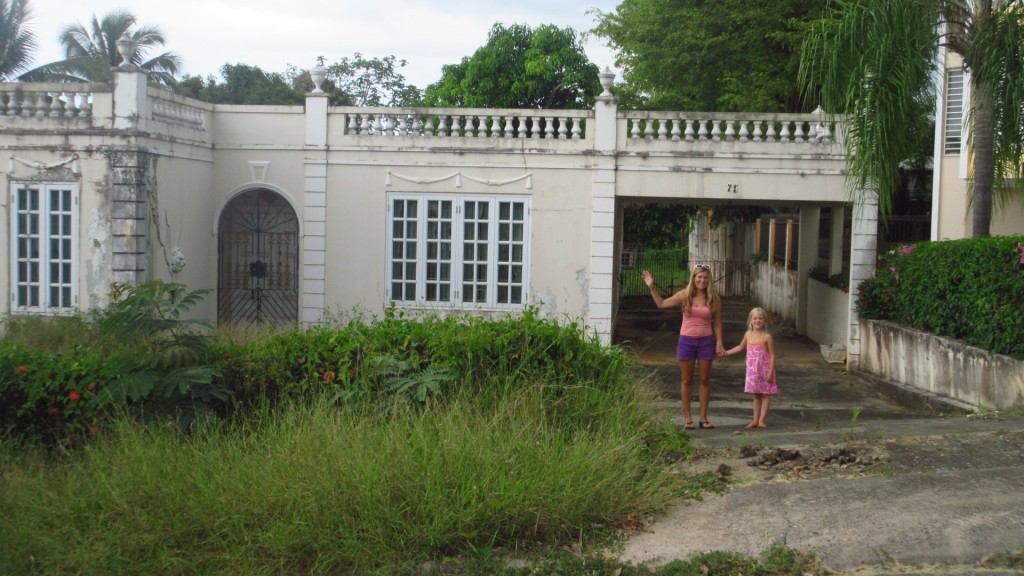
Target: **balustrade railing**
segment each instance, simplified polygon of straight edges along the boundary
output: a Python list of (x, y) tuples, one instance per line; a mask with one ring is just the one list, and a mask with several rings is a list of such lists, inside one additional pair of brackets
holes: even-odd
[(836, 122), (821, 114), (743, 114), (709, 113), (705, 114), (675, 113), (625, 112), (620, 114), (620, 128), (624, 128), (627, 140), (690, 142), (747, 142), (832, 144), (836, 138)]
[(53, 84), (1, 83), (0, 88), (0, 115), (12, 117), (20, 117), (84, 119), (92, 118), (93, 113), (94, 94), (98, 91), (110, 91), (108, 86), (79, 83)]
[(586, 138), (587, 120), (593, 113), (583, 110), (549, 110), (431, 109), (356, 108), (345, 110), (345, 134), (365, 136), (392, 136), (515, 139), (576, 140)]
[(207, 118), (209, 111), (184, 102), (185, 98), (177, 96), (160, 89), (151, 87), (148, 92), (151, 102), (151, 116), (153, 120), (203, 131), (207, 130)]

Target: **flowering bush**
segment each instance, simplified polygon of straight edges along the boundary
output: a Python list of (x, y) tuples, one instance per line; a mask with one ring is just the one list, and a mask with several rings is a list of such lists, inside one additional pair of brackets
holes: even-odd
[(927, 242), (899, 247), (880, 256), (875, 277), (862, 282), (858, 287), (857, 311), (862, 318), (891, 320), (947, 337), (958, 339), (993, 352), (1024, 358), (1024, 313), (1024, 272), (1021, 268), (1021, 253), (1024, 247), (1020, 237), (996, 237), (937, 242)]

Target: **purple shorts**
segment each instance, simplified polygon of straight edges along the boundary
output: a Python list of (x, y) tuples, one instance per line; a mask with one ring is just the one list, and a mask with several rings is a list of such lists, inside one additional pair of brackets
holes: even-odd
[(703, 337), (695, 337), (680, 336), (677, 348), (677, 360), (682, 361), (705, 360), (713, 360), (716, 355), (716, 340), (714, 335)]

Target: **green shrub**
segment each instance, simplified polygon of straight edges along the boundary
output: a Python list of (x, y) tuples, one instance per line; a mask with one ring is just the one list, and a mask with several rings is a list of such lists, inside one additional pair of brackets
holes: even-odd
[(980, 238), (937, 242), (927, 242), (897, 248), (880, 257), (880, 263), (875, 277), (860, 283), (857, 306), (862, 318), (888, 319), (983, 348), (992, 352), (1024, 359), (1024, 313), (1024, 266), (1021, 262), (1020, 246), (1024, 236)]
[[(226, 390), (215, 380), (219, 369), (211, 365), (204, 322), (183, 317), (208, 291), (188, 291), (184, 286), (156, 281), (137, 286), (114, 285), (110, 305), (82, 316), (60, 319), (9, 318), (7, 338), (0, 344), (0, 433), (5, 437), (33, 440), (52, 445), (74, 443), (103, 427), (100, 421), (105, 414), (129, 410), (144, 419), (173, 417), (186, 429), (198, 418), (212, 415), (229, 400)], [(73, 329), (75, 334), (45, 342), (60, 327)]]
[(849, 288), (849, 275), (848, 270), (837, 274), (829, 274), (829, 264), (827, 260), (819, 259), (817, 263), (808, 272), (808, 276), (811, 278), (835, 288), (848, 292)]

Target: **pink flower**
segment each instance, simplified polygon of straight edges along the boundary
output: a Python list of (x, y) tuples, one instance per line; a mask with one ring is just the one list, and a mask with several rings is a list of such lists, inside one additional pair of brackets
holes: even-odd
[(909, 254), (913, 251), (914, 247), (913, 245), (907, 245), (900, 247), (899, 252), (904, 255)]
[(1017, 248), (1015, 251), (1019, 251), (1021, 255), (1020, 258), (1019, 263), (1024, 266), (1024, 243), (1018, 243)]

